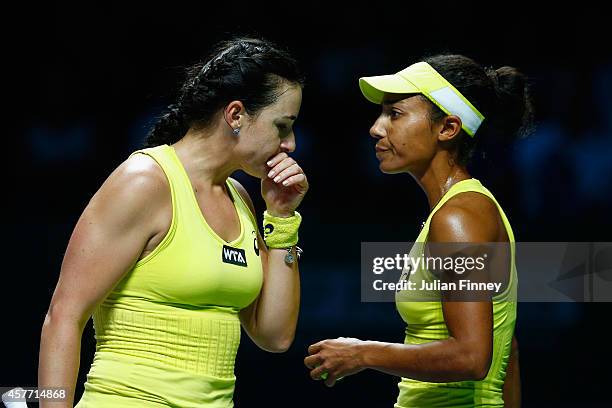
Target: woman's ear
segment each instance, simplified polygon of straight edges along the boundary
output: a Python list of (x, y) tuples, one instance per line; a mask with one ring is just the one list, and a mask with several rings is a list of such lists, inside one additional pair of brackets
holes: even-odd
[(439, 129), (438, 136), (438, 140), (443, 141), (450, 141), (454, 139), (460, 132), (462, 128), (462, 121), (458, 116), (454, 115), (449, 115), (441, 120), (443, 126)]
[(245, 113), (245, 108), (242, 102), (236, 100), (231, 102), (225, 107), (224, 112), (224, 116), (226, 123), (233, 129), (242, 127), (241, 118)]

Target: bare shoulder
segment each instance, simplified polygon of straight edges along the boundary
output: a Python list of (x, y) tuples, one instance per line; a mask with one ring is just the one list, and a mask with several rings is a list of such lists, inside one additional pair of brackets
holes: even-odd
[(102, 186), (100, 191), (107, 190), (107, 192), (124, 192), (135, 198), (139, 198), (161, 195), (166, 192), (169, 192), (169, 184), (164, 172), (154, 159), (144, 154), (137, 154), (130, 157), (123, 162), (111, 173)]
[(496, 204), (488, 197), (483, 194), (475, 192), (464, 192), (449, 199), (433, 216), (430, 225), (430, 237), (431, 241), (450, 242), (491, 242), (496, 241), (500, 231), (500, 216)]
[(170, 202), (170, 187), (166, 175), (154, 159), (144, 154), (137, 154), (128, 158), (117, 167), (108, 177), (90, 201), (89, 206), (96, 210), (109, 216), (131, 219), (135, 221), (149, 217), (156, 217), (160, 208)]

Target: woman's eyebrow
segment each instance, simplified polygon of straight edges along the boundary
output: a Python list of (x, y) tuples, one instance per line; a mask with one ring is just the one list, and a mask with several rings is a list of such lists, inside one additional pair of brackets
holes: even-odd
[(397, 101), (393, 101), (383, 102), (382, 105), (386, 107), (391, 108), (395, 107), (400, 108), (398, 105), (399, 100), (395, 100)]
[(400, 107), (395, 104), (399, 101), (395, 101), (393, 102), (383, 102), (382, 105), (383, 107), (391, 109), (392, 108), (396, 108), (401, 109)]

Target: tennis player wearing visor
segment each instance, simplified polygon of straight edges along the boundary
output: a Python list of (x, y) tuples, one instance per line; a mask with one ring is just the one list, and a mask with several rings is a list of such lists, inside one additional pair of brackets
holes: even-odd
[[(483, 139), (500, 146), (530, 129), (531, 107), (525, 77), (514, 68), (485, 69), (469, 58), (459, 55), (437, 55), (418, 62), (395, 74), (360, 78), (359, 85), (366, 100), (382, 106), (382, 112), (369, 131), (376, 142), (376, 153), (381, 171), (388, 174), (409, 173), (424, 190), (430, 206), (430, 212), (411, 250), (410, 257), (423, 256), (424, 243), (499, 243), (503, 249), (487, 261), (504, 276), (504, 290), (478, 301), (451, 301), (442, 290), (437, 300), (417, 302), (408, 291), (397, 291), (396, 307), (406, 324), (404, 344), (399, 344), (343, 338), (324, 340), (310, 346), (305, 361), (313, 380), (323, 379), (327, 386), (333, 386), (337, 380), (368, 368), (401, 377), (396, 408), (423, 407), (519, 406), (520, 402), (517, 344), (515, 338), (517, 274), (515, 263), (515, 238), (506, 214), (491, 192), (469, 173), (467, 165)], [(434, 272), (422, 267), (401, 276), (405, 280), (434, 279)]]

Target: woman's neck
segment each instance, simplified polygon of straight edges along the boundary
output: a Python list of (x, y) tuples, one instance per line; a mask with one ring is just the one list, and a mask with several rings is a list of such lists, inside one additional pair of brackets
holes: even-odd
[(471, 178), (471, 177), (465, 166), (459, 164), (446, 152), (440, 152), (433, 159), (429, 167), (421, 177), (417, 178), (417, 181), (427, 195), (428, 201), (432, 210), (444, 195), (457, 182)]
[(223, 135), (213, 131), (206, 134), (191, 130), (181, 139), (172, 145), (191, 180), (195, 188), (204, 190), (213, 188), (217, 186), (224, 186), (227, 178), (240, 167), (233, 162), (233, 146), (225, 139)]

